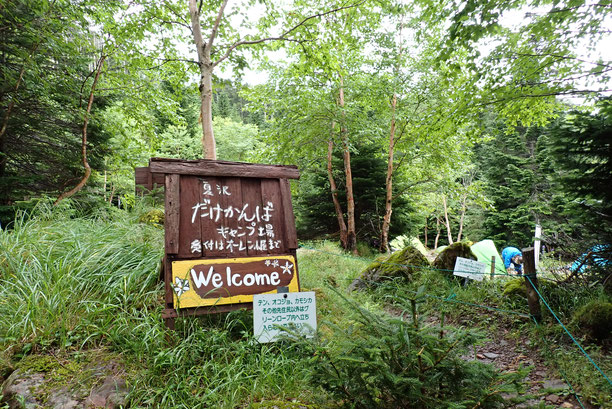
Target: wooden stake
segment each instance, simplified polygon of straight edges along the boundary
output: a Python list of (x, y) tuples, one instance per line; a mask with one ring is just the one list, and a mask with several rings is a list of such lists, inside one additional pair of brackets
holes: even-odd
[(490, 277), (492, 281), (494, 279), (495, 267), (495, 256), (493, 256), (492, 255), (491, 260)]
[(532, 247), (522, 249), (523, 259), (523, 263), (528, 302), (530, 313), (537, 322), (541, 322), (541, 309), (539, 301), (539, 296), (537, 292), (538, 282), (536, 273), (534, 248)]

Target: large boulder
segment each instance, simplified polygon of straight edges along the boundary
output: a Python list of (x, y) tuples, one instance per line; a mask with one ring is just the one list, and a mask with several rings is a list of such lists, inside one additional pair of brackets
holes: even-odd
[(367, 288), (374, 284), (398, 278), (410, 280), (423, 269), (430, 266), (429, 262), (425, 256), (416, 248), (412, 246), (408, 246), (402, 250), (391, 254), (389, 257), (378, 259), (371, 264), (361, 273), (360, 277), (354, 280), (349, 287), (349, 291), (357, 290)]
[(471, 251), (471, 242), (457, 242), (448, 246), (437, 256), (432, 265), (435, 268), (440, 270), (444, 274), (452, 276), (457, 257), (460, 257), (468, 259), (477, 260), (477, 256)]

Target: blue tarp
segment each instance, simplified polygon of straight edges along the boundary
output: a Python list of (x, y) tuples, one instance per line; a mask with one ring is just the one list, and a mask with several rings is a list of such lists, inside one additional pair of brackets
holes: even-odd
[(590, 248), (589, 251), (583, 254), (574, 262), (570, 268), (572, 272), (584, 273), (590, 266), (595, 266), (603, 268), (608, 267), (612, 267), (612, 262), (610, 258), (611, 249), (610, 245), (605, 245), (599, 244)]

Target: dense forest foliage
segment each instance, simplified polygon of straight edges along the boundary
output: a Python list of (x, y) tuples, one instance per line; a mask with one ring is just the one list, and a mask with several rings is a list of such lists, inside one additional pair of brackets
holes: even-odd
[[(588, 3), (544, 2), (532, 10), (530, 2), (412, 2), (296, 2), (289, 8), (260, 4), (250, 16), (247, 8), (225, 2), (199, 3), (177, 2), (86, 2), (6, 0), (0, 8), (0, 102), (2, 125), (0, 133), (0, 222), (9, 228), (17, 210), (30, 208), (41, 200), (59, 201), (68, 195), (82, 214), (104, 206), (128, 207), (134, 203), (133, 168), (146, 165), (149, 157), (200, 158), (207, 154), (204, 141), (213, 134), (217, 159), (299, 165), (302, 179), (293, 186), (299, 230), (303, 238), (334, 237), (351, 251), (359, 240), (386, 251), (389, 240), (398, 235), (419, 236), (430, 248), (460, 240), (493, 239), (497, 245), (529, 246), (536, 223), (543, 226), (546, 245), (563, 257), (575, 256), (596, 244), (609, 243), (612, 235), (610, 199), (612, 112), (608, 87), (609, 63), (596, 55), (597, 44), (605, 40), (610, 8)], [(240, 80), (248, 69), (260, 69), (256, 86)], [(205, 30), (196, 60), (193, 43), (198, 41), (194, 20)], [(582, 43), (593, 50), (592, 60), (579, 53)], [(231, 80), (219, 78), (221, 68), (231, 73)], [(206, 93), (209, 79), (212, 87), (210, 102)], [(523, 12), (523, 20), (506, 17)]]

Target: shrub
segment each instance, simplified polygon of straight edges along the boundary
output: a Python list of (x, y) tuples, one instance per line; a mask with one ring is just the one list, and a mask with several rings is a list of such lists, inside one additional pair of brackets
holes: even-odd
[(159, 209), (152, 209), (140, 215), (139, 220), (138, 218), (139, 223), (154, 225), (164, 225), (165, 219), (165, 214), (163, 210)]

